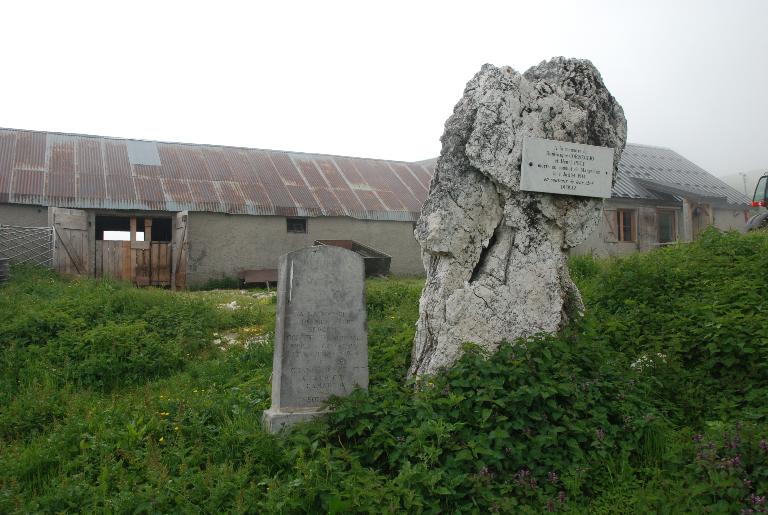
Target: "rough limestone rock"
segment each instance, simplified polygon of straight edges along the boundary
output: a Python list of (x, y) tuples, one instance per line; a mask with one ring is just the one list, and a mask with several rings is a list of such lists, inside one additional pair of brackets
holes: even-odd
[(542, 332), (554, 332), (584, 310), (581, 297), (566, 267), (567, 249), (581, 243), (599, 223), (603, 199), (524, 192), (519, 189), (523, 137), (528, 136), (614, 148), (614, 179), (626, 138), (626, 121), (621, 107), (605, 87), (598, 71), (588, 60), (558, 58), (536, 65), (522, 75), (511, 68), (485, 65), (468, 84), (446, 125), (436, 169), (415, 233), (421, 246), (427, 279), (420, 303), (420, 313), (412, 355), (411, 375), (433, 373), (456, 362), (464, 342), (473, 342), (493, 353), (502, 339), (508, 341)]

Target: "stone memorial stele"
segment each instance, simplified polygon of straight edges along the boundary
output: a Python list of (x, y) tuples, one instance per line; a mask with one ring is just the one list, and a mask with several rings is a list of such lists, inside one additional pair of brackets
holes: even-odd
[(484, 65), (469, 83), (445, 125), (440, 157), (414, 233), (421, 247), (427, 278), (422, 294), (409, 374), (430, 374), (451, 366), (460, 356), (464, 342), (473, 342), (492, 353), (502, 340), (512, 341), (542, 332), (555, 332), (584, 310), (580, 295), (567, 269), (567, 250), (583, 241), (598, 224), (604, 197), (609, 197), (627, 135), (624, 111), (605, 86), (597, 69), (588, 61), (558, 57), (535, 66), (522, 74), (507, 66)]
[(283, 255), (279, 261), (276, 321), (272, 381), (272, 406), (262, 414), (265, 429), (274, 432), (324, 413), (323, 404), (330, 396), (346, 396), (356, 387), (368, 388), (367, 322), (364, 295), (364, 262), (358, 254), (342, 248), (330, 246), (314, 246)]

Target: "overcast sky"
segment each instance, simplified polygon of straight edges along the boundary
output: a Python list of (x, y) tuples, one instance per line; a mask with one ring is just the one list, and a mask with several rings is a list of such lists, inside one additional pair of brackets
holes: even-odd
[(302, 2), (154, 1), (43, 2), (28, 0), (2, 3), (2, 70), (0, 74), (0, 127), (68, 132), (154, 140), (204, 143), (418, 161), (439, 155), (443, 125), (467, 82), (484, 64), (509, 65), (520, 71), (555, 55), (590, 59), (600, 71), (607, 86), (625, 109), (631, 142), (670, 147), (718, 176), (768, 167), (768, 1), (580, 1), (342, 2), (324, 1)]

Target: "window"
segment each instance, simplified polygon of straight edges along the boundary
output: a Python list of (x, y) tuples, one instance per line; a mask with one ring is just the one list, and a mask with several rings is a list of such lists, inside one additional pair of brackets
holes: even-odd
[(151, 228), (151, 239), (155, 242), (170, 242), (172, 239), (172, 218), (153, 218)]
[(768, 191), (768, 176), (762, 176), (759, 180), (755, 190), (752, 203), (752, 207), (767, 207), (767, 198), (766, 198)]
[(658, 243), (666, 243), (675, 241), (677, 236), (676, 233), (676, 221), (675, 212), (671, 210), (660, 210), (657, 212), (658, 226)]
[(96, 241), (131, 241), (131, 225), (135, 224), (135, 241), (139, 242), (143, 241), (166, 242), (170, 242), (172, 235), (172, 220), (169, 218), (153, 218), (101, 215), (97, 215), (95, 219), (96, 227)]
[(618, 242), (634, 242), (636, 239), (636, 230), (634, 216), (635, 211), (633, 210), (617, 209), (617, 216)]
[[(95, 220), (96, 226), (96, 240), (117, 241), (131, 241), (130, 217), (104, 216), (96, 216)], [(137, 233), (137, 241), (143, 241), (143, 233)]]
[(287, 232), (292, 233), (307, 233), (307, 222), (306, 218), (287, 218)]

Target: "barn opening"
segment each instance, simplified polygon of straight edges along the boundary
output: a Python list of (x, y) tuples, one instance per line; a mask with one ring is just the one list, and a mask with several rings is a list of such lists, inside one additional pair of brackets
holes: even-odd
[[(97, 241), (131, 241), (131, 223), (132, 217), (120, 216), (105, 216), (97, 215), (95, 220)], [(172, 239), (172, 218), (155, 218), (135, 217), (135, 225), (136, 229), (134, 241), (170, 242)], [(147, 220), (151, 229), (151, 237), (148, 239), (146, 235)]]
[(169, 217), (95, 215), (95, 276), (100, 277), (111, 277), (132, 282), (139, 285), (167, 286), (171, 285), (173, 220)]

